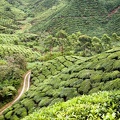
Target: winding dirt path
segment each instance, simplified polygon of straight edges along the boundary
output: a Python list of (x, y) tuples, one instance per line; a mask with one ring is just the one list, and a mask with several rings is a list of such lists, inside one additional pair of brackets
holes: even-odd
[(24, 93), (28, 91), (30, 86), (30, 79), (31, 71), (29, 71), (25, 74), (23, 83), (22, 88), (21, 87), (18, 91), (18, 95), (14, 98), (15, 99), (4, 106), (0, 109), (0, 115), (2, 115), (2, 114), (7, 108), (11, 107), (14, 103), (20, 99), (23, 94)]

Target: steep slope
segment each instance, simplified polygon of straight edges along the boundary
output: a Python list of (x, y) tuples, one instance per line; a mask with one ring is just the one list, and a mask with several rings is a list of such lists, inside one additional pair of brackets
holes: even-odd
[(15, 7), (14, 7), (5, 0), (1, 0), (0, 5), (0, 33), (14, 33), (16, 29), (17, 30), (20, 29), (20, 26), (22, 24), (17, 21), (22, 20), (26, 17), (26, 15), (22, 10), (18, 9)]
[(119, 36), (119, 31), (120, 25), (119, 27), (120, 15), (120, 1), (116, 0), (112, 1), (112, 0), (107, 1), (99, 0), (96, 1), (92, 0), (91, 1), (85, 0), (33, 0), (35, 1), (29, 0), (18, 0), (16, 1), (14, 0), (11, 2), (8, 0), (11, 4), (17, 7), (22, 10), (26, 13), (28, 18), (27, 23), (29, 22), (32, 26), (30, 28), (29, 26), (30, 32), (38, 33), (44, 31), (50, 32), (51, 33), (55, 33), (60, 30), (63, 29), (67, 31), (69, 33), (74, 33), (78, 31), (80, 31), (85, 34), (91, 35), (92, 36), (96, 35), (99, 36), (105, 33), (112, 34), (110, 33), (116, 32)]
[(31, 44), (29, 45), (30, 42), (37, 39), (38, 36), (37, 36), (33, 34), (0, 34), (0, 58), (3, 59), (7, 56), (11, 56), (11, 57), (15, 55), (15, 54), (22, 55), (25, 57), (27, 61), (33, 61), (39, 59), (39, 58), (41, 55), (39, 51), (33, 50), (35, 46), (31, 48), (30, 47)]
[(4, 106), (5, 107), (0, 108), (0, 115), (8, 108), (12, 106), (14, 103), (18, 101), (25, 92), (29, 90), (30, 84), (30, 77), (31, 71), (29, 71), (25, 74), (24, 78), (23, 85), (22, 84), (19, 90), (18, 89), (18, 94), (14, 97), (15, 98)]
[[(119, 25), (120, 17), (120, 12), (119, 8), (118, 10), (114, 15), (110, 16), (109, 17), (109, 13), (117, 7), (119, 7), (120, 5), (120, 4), (119, 0), (114, 1), (108, 1), (104, 2), (101, 0), (96, 1), (90, 0), (92, 1), (84, 0), (73, 0), (69, 1), (67, 0), (63, 0), (59, 2), (59, 5), (57, 5), (49, 6), (50, 8), (46, 10), (46, 6), (44, 11), (42, 10), (40, 10), (41, 14), (37, 14), (37, 17), (31, 22), (33, 25), (33, 26), (30, 31), (34, 32), (43, 31), (43, 30), (54, 33), (59, 30), (62, 29), (66, 30), (69, 33), (73, 33), (77, 31), (81, 31), (83, 33), (90, 35), (100, 35), (104, 33), (109, 33), (116, 32), (120, 35), (119, 30), (120, 26)], [(38, 11), (39, 8), (34, 8), (34, 9)], [(59, 9), (59, 6), (61, 3), (61, 7)], [(112, 32), (112, 28), (114, 28), (114, 29)], [(35, 10), (34, 13), (37, 13)], [(41, 4), (42, 6), (43, 8), (43, 4)]]
[[(27, 38), (25, 34), (25, 36), (21, 36), (14, 34), (0, 34), (0, 108), (6, 104), (6, 103), (10, 102), (17, 93), (17, 91), (21, 83), (23, 78), (22, 79), (24, 72), (25, 74), (26, 69), (26, 65), (27, 65), (26, 61), (34, 61), (39, 59), (40, 55), (40, 53), (31, 49), (32, 48), (27, 47), (19, 43), (22, 43), (22, 39), (23, 40), (28, 38), (28, 35)], [(30, 41), (30, 36), (29, 39)]]
[(1, 45), (0, 43), (0, 58), (4, 58), (6, 56), (13, 56), (15, 54), (19, 54), (17, 55), (21, 54), (26, 57), (26, 58), (28, 61), (32, 61), (33, 60), (38, 58), (36, 57), (40, 57), (40, 54), (36, 52), (32, 51), (32, 49), (19, 45), (14, 45), (10, 44), (12, 45), (8, 44), (10, 45), (4, 44)]
[[(20, 84), (23, 73), (26, 69), (26, 66), (33, 71), (32, 72), (31, 87), (29, 91), (25, 93), (21, 99), (15, 104), (4, 112), (2, 116), (0, 116), (0, 120), (19, 120), (33, 112), (44, 107), (55, 104), (57, 102), (65, 102), (68, 100), (81, 95), (94, 93), (100, 91), (120, 90), (120, 49), (119, 45), (120, 25), (120, 0), (111, 0), (107, 1), (101, 0), (36, 0), (1, 0), (0, 5), (0, 66), (0, 106), (2, 106), (8, 102), (15, 94)], [(118, 118), (119, 110), (117, 113), (118, 105), (116, 109), (112, 108), (111, 111), (110, 116)], [(104, 92), (104, 94), (100, 93), (101, 99), (105, 100), (102, 96), (109, 98), (109, 94), (113, 96), (114, 92), (113, 93)], [(84, 34), (92, 35), (101, 36), (101, 34), (105, 34), (100, 39), (96, 37), (90, 37)], [(40, 51), (43, 55), (45, 51), (50, 51), (50, 55), (41, 57)], [(107, 99), (108, 106), (112, 107), (109, 101), (117, 102), (112, 99)], [(69, 33), (74, 33), (76, 34), (69, 35), (63, 30), (65, 30)], [(103, 117), (107, 117), (109, 115), (105, 112)], [(114, 32), (110, 38), (106, 33), (110, 34)], [(85, 96), (87, 100), (91, 96)], [(86, 56), (88, 57), (81, 57), (76, 55)], [(49, 33), (53, 33), (55, 35), (49, 35)], [(96, 105), (91, 107), (96, 109)], [(114, 115), (113, 113), (114, 109), (116, 111)], [(96, 119), (100, 117), (99, 114)], [(81, 33), (75, 31), (81, 31)], [(61, 55), (61, 57), (55, 57)], [(92, 110), (90, 107), (90, 113)], [(48, 60), (49, 58), (53, 60)], [(49, 61), (44, 61), (44, 59)], [(106, 112), (107, 107), (105, 107)], [(70, 56), (66, 56), (66, 54)], [(41, 62), (42, 60), (45, 62)], [(98, 107), (100, 107), (97, 103)], [(87, 117), (83, 115), (85, 118)]]
[(28, 68), (32, 68), (32, 85), (29, 91), (25, 94), (21, 100), (6, 111), (3, 113), (4, 117), (5, 120), (7, 120), (20, 119), (36, 110), (46, 106), (51, 105), (59, 101), (66, 101), (74, 97), (79, 96), (84, 94), (88, 94), (100, 91), (111, 90), (119, 90), (120, 86), (120, 67), (119, 63), (120, 55), (120, 48), (115, 48), (113, 49), (108, 51), (90, 58), (84, 58), (73, 56), (69, 56), (59, 57), (53, 60), (43, 63), (41, 63), (37, 62), (34, 66), (34, 64), (30, 67)]

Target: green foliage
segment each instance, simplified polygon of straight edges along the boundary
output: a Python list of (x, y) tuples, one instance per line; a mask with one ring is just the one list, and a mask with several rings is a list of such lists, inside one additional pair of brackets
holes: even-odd
[[(24, 0), (1, 0), (0, 5), (0, 71), (0, 107), (10, 101), (14, 97), (21, 82), (22, 76), (26, 69), (27, 68), (32, 70), (31, 81), (31, 86), (29, 91), (25, 93), (19, 101), (3, 113), (3, 116), (0, 116), (0, 120), (19, 120), (36, 110), (41, 109), (39, 116), (35, 112), (34, 119), (40, 120), (61, 119), (91, 119), (115, 119), (119, 118), (119, 91), (113, 92), (105, 92), (93, 94), (90, 96), (80, 96), (84, 94), (89, 94), (100, 91), (119, 90), (120, 86), (120, 64), (119, 66), (120, 58), (120, 50), (119, 46), (120, 41), (119, 32), (119, 4), (118, 0), (113, 1), (111, 0), (107, 1), (99, 0), (95, 1), (75, 0)], [(54, 104), (57, 102), (64, 102), (78, 96), (82, 97), (72, 99), (72, 102)], [(55, 104), (55, 108), (53, 106), (43, 109), (46, 107)], [(31, 32), (35, 32), (35, 34), (29, 33)], [(74, 33), (70, 35), (67, 33)], [(99, 37), (92, 37), (94, 35)], [(112, 36), (109, 35), (113, 32)], [(103, 37), (99, 38), (102, 35), (103, 33)]]
[[(76, 56), (62, 56), (42, 63), (38, 62), (37, 62), (33, 64), (31, 62), (32, 76), (32, 84), (30, 90), (23, 97), (18, 103), (23, 109), (23, 106), (26, 110), (30, 110), (27, 114), (31, 113), (36, 109), (40, 109), (47, 106), (52, 105), (56, 102), (66, 101), (74, 97), (79, 96), (85, 94), (89, 94), (100, 91), (119, 90), (119, 84), (120, 80), (119, 79), (120, 75), (119, 68), (115, 69), (114, 65), (119, 59), (120, 50), (119, 48), (113, 49), (105, 52), (101, 54), (99, 54), (89, 58), (83, 58)], [(15, 113), (16, 110), (21, 108), (12, 108), (13, 114), (13, 115), (17, 115)], [(86, 115), (90, 114), (88, 113), (90, 112), (85, 112)], [(8, 111), (3, 115), (5, 116), (9, 111)], [(93, 108), (89, 108), (91, 112)], [(106, 113), (105, 111), (105, 115), (108, 115), (107, 111)], [(95, 116), (92, 118), (96, 117), (97, 120), (99, 118)], [(84, 109), (88, 111), (87, 107)], [(100, 101), (102, 101), (102, 98), (100, 98)], [(94, 113), (90, 113), (93, 114), (90, 116), (94, 115)], [(102, 109), (100, 106), (98, 108)], [(73, 113), (70, 113), (70, 117), (71, 115)], [(19, 117), (20, 118), (24, 116), (24, 113), (23, 116)], [(95, 109), (97, 109), (96, 106)], [(30, 62), (29, 65), (30, 67)], [(78, 111), (77, 109), (76, 112)]]
[(4, 116), (2, 114), (0, 117), (0, 120), (4, 120)]
[(21, 10), (8, 3), (6, 0), (1, 0), (0, 7), (0, 24), (1, 28), (0, 26), (1, 30), (0, 33), (9, 33), (7, 34), (15, 33), (15, 30), (16, 32), (19, 28), (20, 30), (20, 26), (21, 24), (17, 21), (19, 20), (23, 20), (25, 18), (26, 14)]
[(30, 113), (31, 110), (34, 106), (34, 102), (32, 100), (28, 99), (25, 99), (21, 101), (21, 102)]
[(90, 80), (87, 80), (83, 81), (78, 89), (78, 92), (81, 94), (87, 94), (91, 88), (92, 87), (91, 84)]
[(41, 101), (40, 101), (38, 105), (39, 107), (48, 106), (52, 100), (53, 99), (51, 99), (48, 97), (43, 97)]
[(26, 60), (31, 61), (35, 61), (33, 60), (38, 59), (39, 56), (40, 58), (40, 54), (37, 52), (31, 51), (33, 50), (24, 46), (19, 45), (15, 45), (9, 44), (11, 45), (6, 44), (2, 44), (4, 45), (0, 44), (0, 57), (3, 58), (6, 56), (13, 56), (15, 54), (20, 54), (25, 57), (29, 59)]
[(12, 111), (9, 111), (5, 116), (6, 119), (10, 119), (11, 115), (12, 115)]
[(111, 90), (119, 89), (120, 85), (120, 79), (118, 78), (114, 80), (106, 83), (107, 84), (103, 85), (102, 90), (110, 90), (113, 89)]
[(11, 118), (11, 120), (19, 120), (19, 119), (16, 115), (12, 115)]
[(6, 60), (1, 60), (0, 68), (1, 66), (0, 73), (0, 100), (1, 104), (0, 105), (1, 107), (6, 103), (10, 101), (15, 95), (17, 93), (17, 89), (19, 88), (21, 81), (23, 78), (23, 74), (26, 69), (26, 62), (24, 57), (20, 55), (16, 54), (18, 55), (16, 55), (9, 57), (3, 58)]
[[(37, 15), (36, 18), (41, 20), (37, 21), (35, 18), (34, 23), (35, 23), (30, 30), (31, 31), (36, 33), (37, 32), (45, 30), (51, 33), (51, 32), (55, 34), (58, 31), (62, 29), (67, 31), (69, 33), (74, 33), (80, 31), (85, 34), (87, 33), (87, 34), (92, 36), (95, 35), (100, 36), (105, 33), (110, 34), (111, 34), (114, 32), (120, 34), (119, 31), (119, 19), (120, 13), (119, 8), (114, 14), (115, 9), (118, 8), (120, 3), (119, 0), (111, 1), (113, 0), (107, 1), (100, 0), (96, 1), (88, 1), (80, 0), (82, 1), (77, 0), (73, 1), (74, 0), (68, 1), (70, 0), (64, 0), (60, 1), (54, 1), (55, 5), (54, 3), (49, 9), (45, 7), (41, 14), (37, 14), (38, 9), (36, 7), (32, 7), (34, 6), (34, 3), (30, 4)], [(39, 4), (42, 5), (42, 2), (44, 1), (40, 1)], [(44, 6), (42, 6), (38, 8), (42, 8)], [(51, 1), (50, 1), (51, 3), (53, 2)]]
[(75, 88), (63, 88), (60, 94), (60, 97), (64, 98), (64, 101), (69, 100), (67, 99), (73, 98), (73, 97), (78, 95), (78, 93), (77, 93)]
[(86, 96), (83, 96), (75, 98), (64, 103), (58, 103), (54, 105), (47, 108), (45, 108), (28, 116), (21, 120), (27, 120), (31, 119), (38, 120), (44, 120), (44, 119), (48, 120), (52, 119), (56, 119), (60, 120), (60, 119), (64, 120), (69, 119), (67, 120), (73, 119), (77, 120), (79, 119), (83, 120), (87, 119), (91, 120), (96, 119), (108, 119), (112, 120), (115, 119), (119, 119), (120, 115), (119, 114), (119, 110), (118, 112), (120, 105), (119, 107), (120, 97), (120, 93), (119, 91), (116, 91), (112, 92), (101, 92)]
[(23, 107), (24, 108), (19, 108), (19, 110), (15, 111), (15, 113), (18, 117), (19, 116), (23, 117), (27, 115), (27, 110)]
[(0, 44), (11, 44), (9, 43), (13, 44), (11, 43), (15, 44), (18, 44), (19, 38), (17, 35), (12, 35), (4, 34), (0, 34)]

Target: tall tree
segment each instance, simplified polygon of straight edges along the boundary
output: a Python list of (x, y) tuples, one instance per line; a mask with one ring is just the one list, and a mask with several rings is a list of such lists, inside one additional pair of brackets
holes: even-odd
[(53, 48), (54, 47), (57, 45), (57, 42), (56, 38), (51, 35), (47, 37), (44, 42), (45, 46), (45, 47), (49, 49), (51, 54), (52, 54)]
[(69, 41), (67, 41), (67, 37), (68, 37), (67, 33), (63, 30), (60, 30), (60, 31), (56, 33), (57, 42), (59, 46), (59, 48), (62, 54), (64, 53), (64, 49), (65, 45), (69, 43)]

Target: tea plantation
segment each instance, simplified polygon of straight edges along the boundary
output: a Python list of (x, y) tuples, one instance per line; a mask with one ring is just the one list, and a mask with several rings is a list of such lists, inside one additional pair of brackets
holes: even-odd
[(21, 20), (25, 19), (26, 15), (22, 10), (18, 9), (10, 4), (5, 0), (1, 0), (0, 3), (0, 33), (9, 33), (7, 34), (11, 33), (15, 33), (16, 30), (20, 29), (21, 23), (18, 21)]
[(14, 54), (21, 54), (27, 58), (28, 58), (28, 60), (32, 61), (33, 58), (33, 60), (38, 58), (39, 56), (40, 58), (40, 54), (31, 50), (30, 48), (27, 48), (23, 46), (18, 45), (14, 45), (10, 44), (12, 45), (8, 45), (4, 44), (6, 45), (2, 44), (4, 45), (0, 45), (0, 57), (2, 58), (6, 56), (10, 56)]
[[(0, 120), (120, 120), (120, 0), (47, 0), (1, 0), (0, 3)], [(16, 95), (19, 95), (20, 91), (19, 91), (22, 87), (23, 77), (27, 71), (31, 71), (30, 89), (25, 93), (22, 96), (19, 100), (8, 108), (1, 114), (1, 108), (14, 99)]]
[[(59, 2), (59, 5), (56, 0), (56, 5), (50, 6), (49, 5), (49, 10), (47, 7), (47, 3), (46, 3), (42, 1), (38, 3), (40, 3), (46, 5), (44, 9), (48, 9), (46, 11), (42, 11), (42, 14), (38, 15), (37, 13), (37, 17), (30, 23), (33, 23), (33, 27), (29, 30), (32, 32), (37, 32), (45, 30), (51, 33), (56, 33), (56, 31), (58, 31), (62, 29), (66, 30), (69, 33), (73, 33), (79, 31), (80, 31), (85, 34), (91, 35), (91, 36), (95, 35), (99, 36), (105, 33), (111, 34), (113, 31), (119, 34), (120, 34), (119, 31), (120, 25), (119, 27), (120, 15), (120, 9), (118, 9), (118, 10), (115, 14), (111, 13), (115, 9), (120, 6), (120, 2), (119, 0), (115, 0), (114, 2), (111, 0), (107, 1), (97, 0), (98, 1), (90, 0), (92, 1), (84, 0), (63, 0)], [(35, 9), (36, 11), (37, 7), (36, 7), (32, 9)], [(53, 0), (49, 1), (52, 3)], [(111, 16), (108, 15), (111, 14)]]
[(14, 105), (3, 113), (4, 119), (12, 119), (10, 120), (16, 119), (20, 119), (36, 110), (40, 109), (40, 108), (52, 105), (57, 102), (61, 102), (64, 101), (64, 102), (74, 97), (83, 95), (84, 94), (89, 94), (100, 91), (119, 90), (120, 86), (120, 81), (119, 62), (120, 50), (119, 48), (115, 48), (113, 49), (108, 51), (90, 58), (82, 59), (84, 58), (73, 56), (65, 56), (56, 58), (53, 60), (48, 61), (43, 63), (38, 62), (33, 65), (29, 64), (29, 67), (31, 67), (33, 72), (32, 73), (32, 80), (31, 78), (32, 84), (30, 89), (21, 99), (21, 100)]
[(63, 103), (60, 103), (60, 102), (52, 106), (50, 106), (46, 108), (44, 108), (37, 112), (35, 112), (27, 117), (21, 120), (31, 120), (29, 119), (36, 120), (53, 120), (51, 119), (58, 120), (87, 120), (85, 119), (92, 120), (107, 120), (105, 119), (114, 120), (119, 120), (120, 116), (119, 112), (118, 111), (120, 107), (120, 93), (119, 91), (116, 91), (112, 92), (103, 92), (95, 93), (90, 95), (86, 95), (79, 97), (77, 97), (73, 99)]
[(18, 92), (18, 90), (21, 85), (23, 78), (23, 73), (24, 75), (27, 70), (26, 68), (27, 64), (27, 61), (34, 61), (38, 60), (40, 56), (41, 56), (39, 52), (35, 51), (34, 51), (30, 48), (26, 46), (24, 46), (24, 43), (22, 43), (23, 40), (29, 37), (26, 37), (26, 35), (22, 36), (15, 34), (0, 34), (0, 107), (2, 107), (7, 103), (11, 101)]
[(80, 31), (85, 34), (87, 34), (91, 36), (95, 35), (100, 36), (105, 33), (110, 34), (114, 33), (115, 32), (119, 35), (120, 35), (119, 31), (120, 25), (119, 27), (120, 15), (120, 1), (118, 0), (108, 0), (110, 1), (98, 0), (94, 1), (94, 0), (89, 1), (87, 0), (33, 0), (35, 1), (29, 0), (16, 0), (18, 1), (13, 0), (12, 1), (7, 0), (11, 5), (15, 6), (21, 10), (24, 11), (25, 15), (29, 18), (26, 21), (31, 24), (31, 26), (28, 31), (39, 34), (41, 32), (46, 31), (54, 34), (58, 31), (62, 29), (67, 31), (69, 34), (74, 33), (78, 31)]

